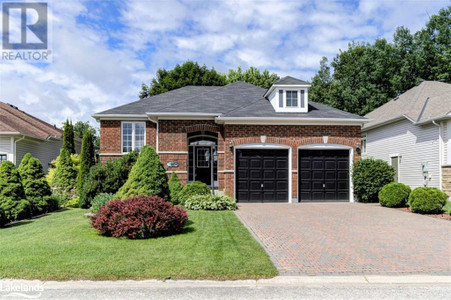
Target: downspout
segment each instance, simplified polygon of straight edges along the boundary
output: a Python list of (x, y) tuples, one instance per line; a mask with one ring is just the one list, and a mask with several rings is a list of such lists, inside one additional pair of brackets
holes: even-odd
[(438, 139), (439, 143), (439, 189), (442, 190), (442, 155), (443, 155), (442, 151), (443, 147), (442, 134), (442, 128), (440, 124), (437, 124), (435, 120), (434, 119), (431, 123), (439, 128), (439, 135)]
[(159, 123), (157, 120), (156, 125), (156, 151), (158, 154), (159, 150)]
[(14, 164), (17, 165), (17, 153), (16, 148), (17, 150), (17, 144), (18, 142), (23, 140), (25, 139), (25, 135), (22, 136), (22, 137), (14, 142)]

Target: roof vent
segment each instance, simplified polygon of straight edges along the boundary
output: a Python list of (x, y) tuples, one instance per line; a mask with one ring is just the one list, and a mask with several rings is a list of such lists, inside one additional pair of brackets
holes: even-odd
[(18, 107), (8, 103), (9, 106), (13, 108), (18, 110)]
[(399, 96), (396, 96), (393, 100), (395, 101), (399, 99)]
[(441, 80), (437, 80), (440, 82), (446, 82), (445, 79), (439, 79)]
[(418, 86), (425, 80), (421, 79), (417, 82), (416, 86)]

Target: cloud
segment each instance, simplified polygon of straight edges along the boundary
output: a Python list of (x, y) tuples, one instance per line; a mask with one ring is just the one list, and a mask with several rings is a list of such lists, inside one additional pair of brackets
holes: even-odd
[(159, 67), (171, 68), (176, 64), (191, 59), (225, 73), (230, 68), (254, 66), (284, 75), (289, 75), (308, 80), (314, 75), (322, 55), (332, 59), (335, 54), (353, 40), (370, 42), (379, 37), (391, 38), (397, 26), (405, 26), (413, 32), (423, 27), (431, 14), (448, 5), (448, 1), (384, 1), (364, 0), (357, 2), (343, 1), (250, 1), (193, 1), (189, 0), (147, 1), (139, 0), (121, 1), (117, 0), (105, 1), (70, 0), (52, 2), (53, 42), (54, 62), (47, 65), (35, 65), (23, 62), (3, 62), (0, 66), (0, 99), (18, 106), (22, 109), (52, 123), (60, 125), (65, 118), (94, 122), (89, 115), (136, 99), (142, 82), (149, 83)]

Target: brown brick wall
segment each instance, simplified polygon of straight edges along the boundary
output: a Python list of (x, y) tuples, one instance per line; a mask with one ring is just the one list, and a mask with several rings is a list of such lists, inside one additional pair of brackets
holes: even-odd
[[(209, 131), (218, 132), (218, 175), (219, 189), (225, 191), (228, 195), (233, 195), (234, 187), (234, 151), (228, 146), (231, 141), (235, 146), (254, 143), (261, 143), (261, 136), (266, 136), (266, 144), (280, 144), (290, 146), (292, 150), (292, 198), (297, 198), (297, 150), (300, 145), (323, 144), (323, 136), (328, 136), (328, 144), (337, 144), (349, 146), (355, 148), (360, 141), (360, 126), (279, 125), (218, 125), (212, 120), (160, 120), (159, 125), (159, 155), (166, 168), (168, 162), (177, 162), (180, 166), (168, 169), (168, 173), (176, 171), (182, 182), (186, 183), (188, 178), (188, 148), (187, 133), (201, 131)], [(101, 153), (121, 153), (121, 121), (101, 121)], [(155, 147), (156, 141), (156, 127), (155, 123), (147, 122), (146, 131), (146, 143)], [(102, 156), (102, 162), (111, 159), (116, 159), (121, 156)], [(354, 160), (360, 159), (359, 155), (354, 151)]]

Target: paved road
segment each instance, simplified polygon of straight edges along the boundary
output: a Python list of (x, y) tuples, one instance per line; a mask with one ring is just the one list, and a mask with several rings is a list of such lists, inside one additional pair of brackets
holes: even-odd
[(333, 274), (337, 275), (378, 274), (400, 275), (405, 274), (432, 274), (451, 275), (451, 222), (439, 219), (382, 207), (376, 204), (346, 203), (327, 203), (271, 204), (240, 204), (237, 214), (267, 250), (281, 275), (322, 275)]
[[(451, 292), (451, 277), (441, 276), (427, 278), (421, 277), (413, 279), (396, 277), (382, 277), (373, 279), (366, 277), (337, 277), (318, 277), (314, 278), (298, 277), (279, 277), (271, 280), (222, 282), (194, 281), (183, 281), (171, 282), (149, 281), (81, 282), (50, 282), (0, 281), (2, 291), (10, 285), (23, 286), (41, 285), (43, 292), (29, 292), (25, 294), (43, 299), (160, 299), (410, 299), (448, 299)], [(20, 295), (4, 296), (9, 293), (0, 291), (0, 299), (26, 299)]]

